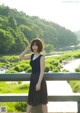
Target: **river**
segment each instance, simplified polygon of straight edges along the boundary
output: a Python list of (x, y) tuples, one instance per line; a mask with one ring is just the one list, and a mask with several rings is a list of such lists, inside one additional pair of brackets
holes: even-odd
[[(71, 88), (67, 81), (47, 81), (48, 95), (61, 94), (68, 94), (73, 93)], [(77, 112), (77, 102), (48, 102), (48, 111), (51, 112)], [(75, 68), (79, 67), (77, 66), (80, 65), (80, 59), (74, 59), (76, 60), (72, 60), (67, 63), (68, 64), (63, 64), (63, 68), (69, 70), (70, 72), (74, 72)], [(6, 70), (0, 70), (0, 73), (5, 73)], [(27, 83), (29, 82), (25, 82), (23, 83)]]
[(75, 72), (75, 68), (77, 68), (80, 64), (80, 59), (75, 59), (74, 61), (74, 59), (70, 61), (66, 64), (63, 64), (63, 68), (70, 71), (71, 72)]
[[(47, 82), (48, 89), (48, 93), (49, 95), (52, 94), (50, 95), (54, 94), (52, 95), (57, 94), (66, 94), (73, 93), (71, 88), (67, 81), (52, 81), (54, 82), (50, 81), (52, 82)], [(77, 112), (77, 102), (51, 102), (53, 103), (49, 102), (48, 107), (49, 108), (49, 112), (55, 111), (53, 112)], [(63, 69), (65, 69), (69, 71), (70, 72), (75, 72), (75, 68), (77, 68), (80, 64), (80, 59), (74, 59), (76, 60), (72, 60), (67, 63), (62, 65), (63, 67)], [(51, 90), (50, 88), (51, 86)], [(53, 87), (53, 91), (52, 89)]]

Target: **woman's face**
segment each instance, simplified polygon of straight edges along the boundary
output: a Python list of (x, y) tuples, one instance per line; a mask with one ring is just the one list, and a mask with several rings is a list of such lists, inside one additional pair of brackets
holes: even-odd
[(33, 46), (32, 47), (32, 48), (35, 53), (38, 52), (38, 47), (35, 42)]

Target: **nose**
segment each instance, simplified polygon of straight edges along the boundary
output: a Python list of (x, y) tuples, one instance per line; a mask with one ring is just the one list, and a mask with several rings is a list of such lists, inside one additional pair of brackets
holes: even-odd
[(36, 46), (37, 45), (33, 45), (34, 49)]

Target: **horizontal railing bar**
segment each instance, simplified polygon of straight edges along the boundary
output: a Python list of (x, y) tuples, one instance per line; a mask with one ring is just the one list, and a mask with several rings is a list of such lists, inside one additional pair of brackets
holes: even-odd
[(0, 81), (29, 81), (30, 77), (31, 74), (29, 73), (18, 73), (16, 74), (12, 73), (10, 74), (0, 74)]
[(0, 94), (0, 102), (27, 102), (28, 95), (26, 94)]
[[(27, 94), (0, 94), (0, 102), (27, 102), (28, 96)], [(75, 101), (80, 102), (80, 94), (68, 94), (64, 95), (51, 95), (53, 96), (49, 95), (48, 97), (48, 101), (53, 101), (51, 102), (56, 101)]]
[(46, 80), (51, 80), (49, 81), (58, 80), (80, 80), (80, 72), (73, 72), (75, 73), (71, 72), (73, 73), (67, 72), (54, 72), (52, 73), (48, 73), (44, 74), (46, 75)]
[[(64, 72), (66, 73), (60, 72), (55, 72), (51, 73), (44, 73), (46, 79), (47, 81), (51, 80), (49, 81), (58, 80), (80, 80), (80, 72), (71, 73), (69, 72)], [(16, 74), (13, 73), (9, 74), (0, 74), (0, 81), (29, 81), (30, 79), (31, 73), (18, 73)]]

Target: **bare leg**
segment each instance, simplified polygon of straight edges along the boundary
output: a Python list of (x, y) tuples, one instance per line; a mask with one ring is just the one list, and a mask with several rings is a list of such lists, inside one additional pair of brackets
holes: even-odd
[(42, 108), (43, 113), (48, 113), (48, 109), (47, 104), (43, 104), (45, 105), (42, 104)]
[(30, 113), (32, 108), (31, 104), (30, 106), (29, 104), (27, 107), (27, 113)]

